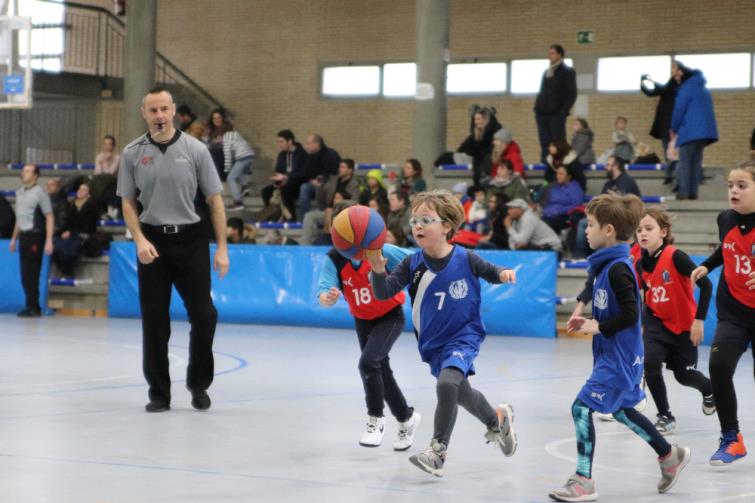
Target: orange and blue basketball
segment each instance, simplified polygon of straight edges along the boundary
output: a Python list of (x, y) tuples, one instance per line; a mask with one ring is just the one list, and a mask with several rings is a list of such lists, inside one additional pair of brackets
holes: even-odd
[(347, 258), (357, 260), (363, 260), (365, 249), (374, 250), (382, 248), (386, 235), (386, 228), (383, 219), (374, 209), (360, 205), (355, 205), (343, 210), (334, 218), (331, 228), (331, 235), (333, 244), (337, 251)]

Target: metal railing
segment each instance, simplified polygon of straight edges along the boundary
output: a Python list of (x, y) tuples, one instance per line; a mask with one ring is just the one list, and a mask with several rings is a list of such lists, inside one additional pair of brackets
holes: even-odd
[[(61, 71), (92, 75), (105, 78), (122, 78), (124, 74), (126, 26), (122, 20), (106, 9), (101, 7), (66, 1), (62, 2), (51, 0), (38, 0), (36, 1), (64, 6), (64, 22), (60, 25), (54, 26), (49, 23), (32, 26), (32, 31), (57, 27), (64, 29), (64, 50)], [(161, 53), (156, 52), (155, 80), (162, 84), (182, 86), (194, 95), (206, 101), (208, 108), (225, 107), (213, 96)], [(33, 55), (32, 58), (44, 58), (50, 55)]]

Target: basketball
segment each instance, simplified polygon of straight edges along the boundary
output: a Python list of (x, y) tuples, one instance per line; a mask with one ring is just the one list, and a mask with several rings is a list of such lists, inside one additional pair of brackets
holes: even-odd
[(364, 249), (376, 250), (381, 248), (385, 242), (386, 232), (385, 224), (381, 216), (374, 209), (360, 205), (355, 205), (343, 210), (334, 218), (331, 228), (331, 235), (333, 244), (337, 251), (347, 258), (361, 261), (364, 257)]

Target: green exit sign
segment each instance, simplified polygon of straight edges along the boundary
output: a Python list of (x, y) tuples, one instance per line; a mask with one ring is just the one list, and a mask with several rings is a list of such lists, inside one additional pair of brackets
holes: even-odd
[(577, 34), (577, 43), (580, 44), (590, 44), (594, 41), (593, 32), (591, 31), (578, 31)]

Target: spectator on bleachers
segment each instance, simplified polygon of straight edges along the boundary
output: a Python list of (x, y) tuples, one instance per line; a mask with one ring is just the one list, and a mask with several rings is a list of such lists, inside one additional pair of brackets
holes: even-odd
[(325, 222), (330, 220), (337, 194), (346, 195), (346, 199), (352, 199), (352, 195), (359, 195), (359, 182), (354, 174), (355, 164), (351, 158), (345, 158), (339, 163), (338, 176), (330, 177), (327, 182), (316, 187), (316, 200), (317, 208), (309, 211), (303, 216), (301, 245), (311, 245), (316, 243), (321, 232), (329, 232), (329, 226)]
[(116, 140), (114, 136), (110, 135), (105, 135), (103, 138), (101, 149), (95, 158), (95, 164), (94, 175), (106, 174), (116, 176), (118, 171), (120, 156), (116, 149)]
[(54, 226), (53, 234), (58, 236), (67, 225), (68, 211), (68, 195), (61, 186), (60, 179), (56, 177), (48, 179), (45, 186), (45, 191), (48, 195), (52, 209)]
[(294, 239), (288, 236), (284, 235), (277, 229), (271, 229), (267, 234), (264, 240), (264, 244), (273, 245), (299, 245), (299, 243)]
[(553, 140), (566, 137), (565, 123), (568, 115), (577, 98), (576, 72), (564, 63), (565, 51), (561, 45), (555, 44), (549, 47), (547, 54), (550, 64), (547, 70), (543, 73), (539, 92), (536, 98), (534, 109), (541, 149), (540, 161), (544, 163), (548, 154), (549, 146)]
[(604, 184), (601, 195), (610, 191), (622, 194), (633, 194), (642, 197), (638, 184), (630, 174), (626, 170), (627, 162), (620, 157), (614, 156), (610, 156), (605, 166), (606, 176), (610, 179)]
[(514, 172), (513, 166), (511, 161), (507, 159), (500, 162), (495, 177), (491, 180), (490, 187), (491, 193), (502, 194), (506, 196), (507, 201), (519, 198), (530, 201), (530, 192), (523, 178), (518, 173)]
[(470, 200), (468, 193), (468, 184), (464, 182), (457, 182), (452, 189), (452, 193), (461, 203), (463, 205)]
[(15, 224), (15, 213), (11, 204), (4, 196), (0, 196), (0, 239), (7, 239), (12, 237)]
[(580, 118), (576, 118), (573, 122), (573, 133), (571, 144), (571, 148), (576, 154), (579, 162), (585, 167), (589, 166), (595, 163), (596, 159), (593, 147), (594, 133), (590, 128), (586, 119)]
[(577, 182), (572, 180), (571, 176), (565, 166), (561, 166), (557, 169), (556, 176), (556, 183), (550, 184), (547, 189), (546, 198), (542, 213), (543, 219), (554, 231), (559, 232), (568, 226), (569, 214), (573, 209), (583, 204), (584, 198), (584, 192)]
[(119, 213), (120, 201), (116, 194), (117, 184), (117, 176), (120, 159), (120, 155), (116, 149), (116, 140), (114, 136), (110, 135), (104, 135), (101, 150), (97, 155), (95, 161), (95, 170), (89, 183), (91, 198), (100, 205), (102, 212), (107, 211), (109, 217), (116, 219)]
[(652, 80), (648, 74), (644, 74), (641, 78), (641, 90), (646, 96), (651, 97), (660, 96), (657, 106), (653, 122), (649, 135), (661, 141), (664, 154), (667, 163), (664, 184), (671, 184), (673, 179), (673, 174), (676, 163), (676, 159), (671, 159), (666, 155), (670, 141), (670, 131), (672, 115), (678, 87), (674, 74), (679, 71), (676, 62), (672, 62), (671, 69), (671, 76), (666, 84), (661, 84)]
[(508, 210), (506, 205), (509, 200), (504, 194), (498, 193), (492, 193), (488, 199), (488, 217), (490, 222), (489, 231), (481, 237), (477, 245), (478, 249), (509, 249), (509, 239), (507, 230), (504, 223)]
[(634, 164), (660, 164), (661, 160), (658, 156), (647, 144), (641, 142), (637, 144), (637, 156), (634, 161)]
[(362, 191), (358, 200), (359, 204), (364, 205), (368, 205), (370, 199), (374, 197), (379, 197), (385, 200), (387, 206), (388, 197), (381, 169), (374, 169), (369, 171), (368, 172), (365, 181), (365, 186), (362, 187)]
[(387, 219), (390, 213), (390, 206), (388, 200), (380, 194), (373, 194), (367, 202), (367, 206), (375, 210), (382, 218), (385, 224), (387, 221)]
[(410, 197), (418, 193), (426, 191), (427, 189), (426, 183), (422, 176), (422, 167), (420, 162), (416, 159), (410, 158), (405, 163), (402, 168), (402, 173), (399, 182), (400, 190)]
[(494, 108), (482, 107), (474, 105), (470, 110), (472, 116), (470, 127), (470, 134), (458, 148), (456, 152), (468, 155), (472, 159), (473, 173), (473, 182), (475, 186), (479, 186), (482, 178), (482, 166), (483, 160), (491, 153), (494, 133), (498, 131), (501, 127), (496, 117)]
[(465, 228), (480, 234), (487, 232), (488, 224), (488, 210), (486, 202), (486, 191), (481, 187), (475, 187), (473, 193), (473, 199), (471, 205), (465, 210)]
[(90, 186), (83, 182), (78, 188), (75, 199), (67, 204), (67, 215), (66, 222), (54, 239), (54, 247), (53, 260), (62, 276), (68, 278), (74, 277), (74, 268), (80, 258), (84, 244), (90, 237), (96, 234), (100, 210), (97, 203), (90, 195)]
[[(318, 134), (311, 134), (307, 136), (304, 148), (308, 154), (301, 171), (294, 171), (286, 176), (278, 173), (273, 176), (273, 181), (286, 181), (282, 189), (283, 200), (294, 217), (301, 221), (310, 208), (311, 202), (315, 195), (315, 187), (327, 181), (328, 176), (338, 174), (338, 168), (341, 158), (337, 151), (327, 146), (323, 138)], [(298, 195), (298, 209), (293, 207), (294, 202)]]
[(201, 140), (205, 132), (205, 126), (201, 121), (197, 120), (197, 116), (192, 111), (189, 106), (183, 104), (178, 107), (176, 111), (179, 121), (179, 129), (183, 132), (199, 140)]
[(508, 233), (510, 250), (551, 250), (560, 251), (563, 246), (558, 236), (552, 228), (542, 220), (538, 216), (523, 199), (516, 199), (507, 203), (508, 213), (504, 220), (504, 225)]
[(409, 246), (409, 241), (408, 243), (407, 237), (402, 230), (401, 227), (396, 224), (387, 226), (385, 242), (397, 246), (401, 247), (405, 247)]
[(688, 68), (677, 62), (679, 71), (675, 73), (676, 81), (680, 84), (675, 101), (671, 124), (672, 138), (676, 136), (676, 145), (679, 150), (678, 175), (677, 176), (679, 188), (677, 199), (698, 199), (698, 187), (703, 177), (703, 148), (719, 140), (713, 102), (711, 93), (706, 87), (706, 79), (701, 71)]
[(256, 242), (255, 238), (257, 233), (256, 228), (250, 225), (244, 223), (242, 219), (238, 217), (232, 217), (227, 220), (227, 228), (226, 230), (227, 240), (229, 244), (255, 244)]
[(545, 180), (550, 183), (556, 180), (556, 169), (561, 166), (565, 166), (573, 179), (582, 187), (584, 192), (586, 189), (586, 179), (583, 166), (579, 161), (576, 153), (564, 138), (558, 138), (551, 141), (548, 147), (548, 153), (546, 160)]
[[(605, 166), (606, 175), (609, 179), (602, 188), (601, 193), (616, 192), (620, 194), (633, 194), (639, 197), (642, 197), (638, 184), (630, 174), (626, 172), (626, 164), (624, 160), (618, 157), (613, 156), (609, 156)], [(576, 221), (576, 225), (570, 230), (567, 236), (567, 240), (568, 246), (574, 258), (580, 258), (588, 256), (591, 252), (585, 234), (587, 223), (586, 217), (582, 213), (582, 218), (577, 219), (577, 215), (574, 216), (572, 222)]]
[(223, 144), (223, 137), (225, 133), (231, 130), (229, 122), (227, 120), (227, 114), (225, 110), (221, 108), (216, 108), (211, 112), (206, 131), (207, 136), (203, 138), (208, 147), (210, 153), (219, 176), (222, 181), (226, 180), (228, 174), (225, 169), (224, 151)]
[(20, 317), (41, 317), (41, 308), (39, 302), (39, 281), (42, 262), (42, 254), (53, 255), (53, 236), (54, 224), (51, 204), (48, 194), (38, 186), (39, 167), (32, 164), (26, 164), (21, 171), (21, 179), (23, 186), (16, 192), (16, 224), (8, 247), (11, 253), (15, 252), (18, 242), (21, 278), (22, 284), (25, 294), (25, 308), (16, 314)]
[(386, 223), (389, 228), (393, 227), (400, 229), (402, 233), (405, 237), (411, 235), (411, 225), (408, 223), (411, 216), (411, 211), (409, 195), (401, 191), (392, 191), (389, 196), (390, 211)]
[(483, 176), (482, 182), (484, 186), (489, 185), (491, 180), (497, 176), (498, 169), (502, 162), (509, 161), (513, 168), (514, 172), (524, 177), (524, 165), (520, 148), (517, 142), (513, 139), (511, 130), (504, 125), (493, 135), (493, 147), (489, 156), (486, 156), (482, 166)]
[(261, 191), (263, 202), (266, 207), (270, 204), (270, 200), (274, 192), (286, 184), (288, 176), (294, 173), (300, 173), (303, 169), (307, 155), (305, 150), (299, 143), (295, 141), (295, 135), (291, 130), (285, 129), (278, 132), (276, 138), (276, 145), (278, 149), (274, 170), (274, 174), (269, 178), (274, 182), (269, 185), (265, 186)]
[(255, 152), (246, 140), (236, 131), (231, 123), (227, 122), (228, 129), (224, 134), (222, 138), (224, 165), (224, 169), (227, 174), (227, 184), (232, 196), (233, 201), (227, 211), (241, 211), (244, 209), (243, 200), (243, 181), (251, 178), (251, 172), (255, 157)]
[(614, 128), (612, 135), (612, 139), (614, 144), (613, 155), (624, 159), (627, 163), (631, 163), (635, 156), (635, 139), (633, 134), (628, 128), (628, 120), (624, 117), (620, 116), (615, 119)]

